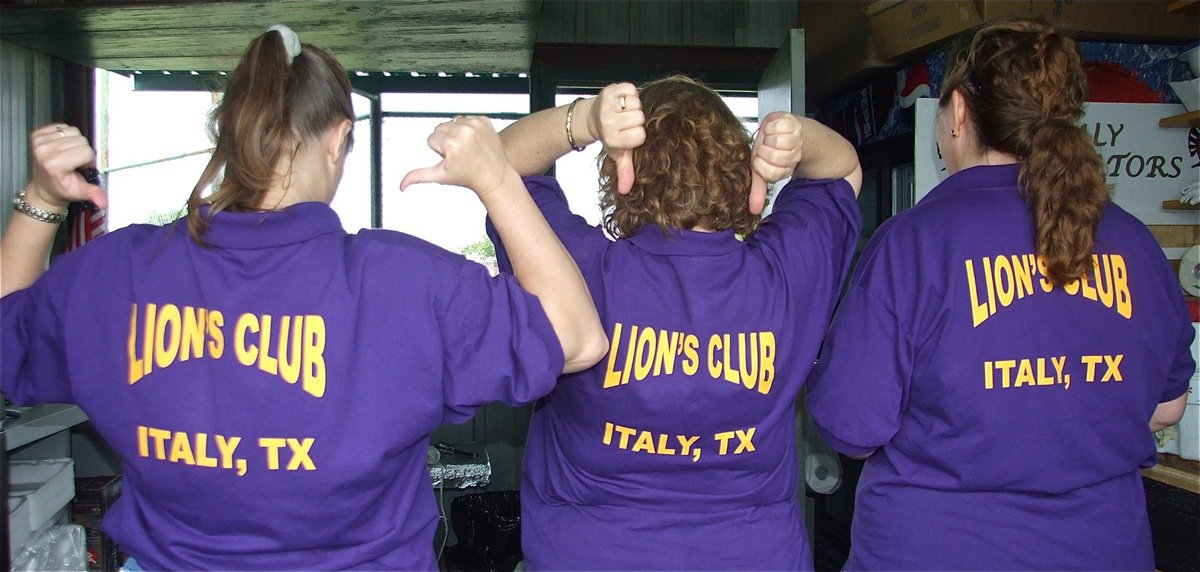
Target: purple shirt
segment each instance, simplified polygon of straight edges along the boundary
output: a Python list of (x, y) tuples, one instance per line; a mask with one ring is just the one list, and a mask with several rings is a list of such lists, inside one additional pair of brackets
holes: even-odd
[(915, 207), (892, 218), (878, 231), (858, 264), (809, 387), (808, 405), (822, 435), (843, 454), (863, 454), (879, 448), (867, 461), (860, 480), (852, 529), (851, 569), (1149, 569), (1154, 566), (1140, 468), (1153, 464), (1156, 448), (1147, 424), (1157, 404), (1183, 395), (1195, 366), (1188, 352), (1192, 331), (1177, 283), (1160, 249), (1144, 225), (1112, 203), (1106, 206), (1096, 234), (1094, 269), (1085, 280), (1058, 287), (1042, 281), (1029, 208), (1017, 191), (1018, 165), (967, 168), (944, 181)]
[(278, 213), (221, 213), (213, 221), (207, 249), (195, 245), (183, 226), (125, 228), (58, 260), (34, 286), (3, 298), (3, 392), (17, 403), (70, 402), (79, 404), (124, 461), (124, 493), (105, 519), (105, 530), (147, 569), (436, 569), (432, 542), (438, 514), (425, 460), (430, 433), (441, 424), (465, 422), (480, 405), (498, 400), (514, 404), (532, 401), (550, 391), (563, 364), (561, 347), (538, 301), (508, 277), (491, 279), (483, 267), (409, 236), (380, 230), (347, 235), (329, 205), (303, 202)]
[[(524, 461), (522, 495), (522, 537), (527, 566), (532, 569), (809, 569), (813, 563), (798, 503), (794, 403), (815, 358), (852, 255), (859, 228), (859, 212), (852, 188), (844, 181), (793, 181), (781, 191), (770, 217), (743, 243), (731, 232), (664, 231), (649, 225), (630, 238), (610, 242), (600, 229), (571, 214), (556, 180), (540, 177), (525, 180), (532, 196), (583, 272), (611, 340), (610, 354), (593, 368), (563, 378), (553, 393), (539, 402), (532, 419)], [(500, 248), (501, 267), (508, 265)]]

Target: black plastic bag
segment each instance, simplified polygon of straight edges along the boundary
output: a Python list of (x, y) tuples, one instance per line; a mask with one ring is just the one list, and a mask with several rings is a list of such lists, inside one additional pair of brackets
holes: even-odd
[(457, 570), (511, 572), (523, 558), (521, 550), (519, 493), (515, 491), (494, 491), (461, 496), (451, 501), (450, 520), (458, 542), (447, 549), (447, 563)]

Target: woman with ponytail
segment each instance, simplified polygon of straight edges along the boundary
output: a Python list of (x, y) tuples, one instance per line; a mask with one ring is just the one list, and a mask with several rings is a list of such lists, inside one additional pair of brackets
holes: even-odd
[(105, 201), (102, 193), (74, 172), (95, 156), (77, 129), (55, 124), (32, 133), (33, 180), (19, 197), (0, 246), (3, 338), (0, 378), (4, 395), (21, 405), (52, 402), (78, 403), (123, 461), (123, 492), (104, 520), (104, 529), (133, 559), (125, 568), (210, 570), (437, 569), (432, 543), (438, 520), (426, 460), (431, 431), (445, 423), (462, 423), (486, 402), (527, 403), (551, 391), (559, 374), (589, 367), (606, 352), (607, 342), (581, 276), (505, 158), (499, 137), (485, 117), (466, 117), (438, 126), (427, 142), (444, 160), (408, 174), (401, 185), (438, 181), (475, 190), (508, 245), (516, 276), (490, 278), (485, 268), (409, 236), (380, 230), (348, 235), (330, 206), (351, 144), (353, 118), (347, 74), (333, 57), (278, 26), (251, 42), (211, 119), (215, 151), (189, 202), (186, 225), (124, 227), (42, 269), (62, 211), (71, 200)]
[(1042, 22), (1004, 19), (981, 27), (948, 62), (935, 130), (950, 176), (911, 209), (890, 219), (873, 237), (855, 271), (810, 384), (808, 405), (821, 434), (840, 452), (866, 460), (857, 494), (849, 569), (1152, 569), (1154, 562), (1140, 469), (1155, 463), (1153, 431), (1179, 420), (1189, 380), (1196, 368), (1188, 348), (1194, 334), (1177, 284), (1163, 253), (1144, 225), (1109, 201), (1101, 159), (1076, 121), (1082, 117), (1086, 78), (1074, 42)]

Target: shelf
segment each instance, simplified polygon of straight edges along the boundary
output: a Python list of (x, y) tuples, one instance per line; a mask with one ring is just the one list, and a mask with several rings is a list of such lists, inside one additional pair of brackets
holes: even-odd
[(1200, 110), (1196, 110), (1177, 115), (1166, 117), (1159, 120), (1159, 126), (1164, 128), (1185, 127), (1200, 127)]
[(1179, 211), (1200, 210), (1200, 204), (1195, 204), (1197, 205), (1183, 203), (1177, 200), (1168, 200), (1162, 202), (1162, 207), (1164, 210)]
[(1177, 11), (1186, 7), (1194, 4), (1200, 0), (1178, 0), (1171, 3), (1167, 6), (1167, 12), (1170, 13)]
[(4, 425), (4, 429), (7, 435), (7, 450), (12, 450), (87, 421), (87, 417), (79, 407), (73, 405), (59, 404), (47, 404), (30, 408), (17, 408), (22, 412), (19, 418), (7, 420)]
[(1149, 469), (1143, 469), (1142, 473), (1144, 477), (1200, 495), (1200, 462), (1186, 460), (1174, 455), (1160, 453), (1157, 458), (1158, 462), (1155, 466)]

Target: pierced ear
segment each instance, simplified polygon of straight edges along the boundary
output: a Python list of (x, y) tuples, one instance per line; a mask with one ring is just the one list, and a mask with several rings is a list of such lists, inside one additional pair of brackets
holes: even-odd
[(968, 117), (966, 100), (961, 91), (957, 89), (953, 91), (951, 98), (951, 109), (953, 113), (952, 120), (952, 131), (965, 134)]

